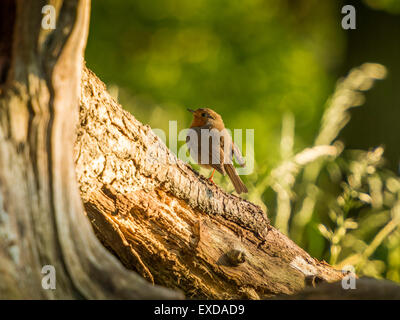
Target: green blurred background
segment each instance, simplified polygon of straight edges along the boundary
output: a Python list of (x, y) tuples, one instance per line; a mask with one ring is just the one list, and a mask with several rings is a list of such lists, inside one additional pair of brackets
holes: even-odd
[[(211, 107), (223, 116), (226, 126), (232, 128), (255, 129), (256, 173), (243, 178), (251, 191), (247, 199), (268, 207), (270, 216), (275, 217), (279, 201), (274, 191), (266, 181), (272, 170), (283, 161), (281, 141), (282, 121), (294, 124), (293, 154), (313, 144), (320, 127), (327, 100), (334, 91), (337, 80), (347, 74), (349, 70), (366, 62), (375, 62), (385, 65), (388, 71), (387, 78), (366, 94), (366, 104), (352, 110), (352, 119), (340, 135), (347, 149), (367, 149), (381, 145), (385, 147), (385, 161), (381, 170), (390, 170), (391, 177), (396, 180), (400, 154), (400, 132), (398, 122), (400, 118), (400, 0), (339, 1), (335, 0), (148, 0), (94, 0), (92, 4), (91, 24), (86, 52), (87, 65), (106, 83), (110, 91), (138, 120), (168, 132), (168, 120), (178, 120), (178, 130), (189, 127), (192, 115), (185, 108)], [(337, 244), (318, 226), (322, 224), (333, 231), (340, 228), (338, 221), (326, 221), (328, 208), (315, 206), (307, 223), (296, 229), (292, 222), (311, 195), (301, 189), (291, 201), (292, 210), (288, 228), (284, 231), (317, 258), (338, 262), (365, 250), (382, 227), (391, 220), (390, 214), (381, 217), (381, 224), (368, 221), (369, 232), (350, 234), (366, 245), (346, 252), (346, 232)], [(376, 250), (358, 265), (363, 274), (400, 281), (400, 241), (387, 243), (382, 240)], [(298, 188), (318, 188), (333, 194), (334, 198), (344, 191), (340, 181), (321, 182), (319, 178), (304, 185), (303, 178), (295, 178)], [(341, 7), (346, 4), (354, 4), (357, 15), (357, 30), (343, 30), (341, 26)], [(356, 222), (366, 215), (375, 215), (372, 206), (368, 212), (345, 210), (344, 221), (350, 216)], [(341, 182), (346, 181), (346, 169), (339, 162), (351, 163), (351, 158), (336, 159), (342, 173)], [(365, 267), (365, 262), (380, 260), (380, 266)], [(341, 251), (332, 253), (335, 245), (340, 245)], [(395, 239), (400, 238), (398, 227), (389, 233), (397, 232)], [(221, 184), (228, 189), (230, 185), (221, 178)], [(340, 191), (332, 191), (337, 184)]]

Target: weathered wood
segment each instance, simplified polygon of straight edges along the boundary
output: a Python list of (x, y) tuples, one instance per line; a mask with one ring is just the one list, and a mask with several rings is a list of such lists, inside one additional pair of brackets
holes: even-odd
[(172, 288), (180, 288), (188, 297), (203, 298), (249, 298), (256, 299), (282, 293), (291, 294), (304, 288), (310, 277), (329, 282), (341, 279), (343, 275), (332, 267), (311, 257), (294, 243), (270, 225), (266, 214), (257, 206), (234, 195), (228, 194), (198, 174), (174, 155), (151, 130), (149, 126), (143, 125), (111, 98), (102, 82), (90, 71), (85, 69), (83, 73), (80, 112), (80, 124), (75, 150), (77, 176), (86, 212), (99, 238), (128, 268), (135, 270), (151, 282)]
[[(82, 70), (82, 59), (89, 22), (89, 0), (55, 1), (58, 20), (56, 30), (41, 29), (42, 7), (51, 1), (5, 1), (0, 2), (0, 17), (10, 16), (1, 23), (6, 31), (0, 34), (0, 235), (0, 298), (43, 299), (73, 298), (105, 299), (120, 298), (182, 298), (182, 293), (157, 286), (151, 283), (182, 290), (187, 297), (206, 298), (261, 298), (282, 293), (291, 294), (302, 289), (311, 278), (317, 281), (333, 281), (341, 279), (342, 273), (314, 259), (270, 225), (266, 214), (259, 207), (236, 196), (227, 194), (193, 171), (188, 165), (177, 159), (152, 132), (119, 106), (108, 94), (104, 85), (87, 69)], [(45, 264), (56, 267), (57, 290), (43, 290), (41, 269)], [(143, 277), (127, 269), (101, 245), (94, 233), (126, 266), (140, 273)], [(84, 215), (81, 198), (92, 225)], [(82, 79), (81, 95), (78, 88)], [(81, 99), (80, 110), (78, 103), (80, 93)]]
[[(76, 180), (73, 153), (78, 117), (78, 105), (83, 56), (89, 22), (90, 0), (44, 1), (19, 1), (5, 0), (0, 2), (0, 16), (8, 18), (1, 22), (3, 28), (0, 34), (0, 139), (0, 298), (38, 299), (71, 298), (182, 298), (180, 293), (151, 285), (135, 273), (127, 270), (101, 244), (95, 236), (89, 223), (84, 214)], [(57, 29), (45, 30), (41, 27), (42, 7), (48, 4), (56, 5)], [(56, 290), (44, 290), (41, 284), (42, 278), (41, 270), (44, 265), (53, 265), (56, 270)]]

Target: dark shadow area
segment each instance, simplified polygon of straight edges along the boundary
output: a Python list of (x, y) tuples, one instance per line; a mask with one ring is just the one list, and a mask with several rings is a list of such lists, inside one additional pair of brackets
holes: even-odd
[(400, 101), (398, 97), (400, 78), (400, 41), (399, 37), (400, 31), (400, 16), (377, 10), (372, 10), (364, 5), (359, 1), (344, 1), (348, 4), (354, 4), (357, 14), (357, 29), (346, 31), (347, 50), (341, 70), (341, 75), (345, 75), (350, 69), (365, 62), (375, 62), (385, 65), (389, 71), (386, 79), (376, 84), (375, 88), (366, 93), (366, 102), (363, 106), (352, 110), (352, 119), (342, 132), (340, 137), (349, 149), (366, 149), (381, 145), (385, 146), (385, 157), (390, 168), (397, 171), (400, 158), (400, 132), (399, 128), (400, 110)]
[(14, 27), (16, 12), (16, 5), (14, 0), (2, 0), (0, 3), (0, 84), (3, 84), (6, 80), (11, 61), (12, 42), (12, 38)]

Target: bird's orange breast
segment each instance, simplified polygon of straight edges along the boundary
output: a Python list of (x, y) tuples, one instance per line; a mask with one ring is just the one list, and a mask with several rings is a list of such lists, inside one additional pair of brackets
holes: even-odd
[(208, 120), (201, 117), (194, 117), (192, 122), (190, 128), (197, 127), (202, 127), (206, 125), (207, 121)]

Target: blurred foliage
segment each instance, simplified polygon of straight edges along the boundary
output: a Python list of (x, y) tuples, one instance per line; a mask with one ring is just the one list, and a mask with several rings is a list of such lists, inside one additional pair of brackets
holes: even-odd
[(110, 8), (110, 1), (96, 0), (93, 4), (93, 11), (86, 55), (88, 64), (107, 84), (118, 84), (120, 102), (140, 120), (155, 128), (168, 129), (168, 120), (178, 120), (178, 130), (189, 126), (191, 117), (185, 108), (210, 107), (223, 115), (226, 126), (233, 128), (255, 128), (256, 161), (270, 164), (278, 162), (279, 134), (282, 114), (287, 111), (293, 112), (297, 122), (297, 144), (300, 148), (311, 142), (322, 112), (321, 106), (334, 85), (335, 78), (329, 70), (335, 67), (343, 51), (343, 36), (338, 24), (340, 11), (336, 1), (249, 0), (243, 1), (233, 0), (139, 0), (133, 1), (115, 0)]
[(400, 1), (396, 0), (363, 0), (367, 5), (374, 9), (383, 10), (384, 10), (390, 13), (396, 13), (396, 14), (400, 13)]
[[(374, 81), (385, 76), (385, 67), (375, 64), (366, 64), (353, 70), (347, 78), (338, 82), (335, 92), (324, 109), (325, 98), (334, 90), (337, 74), (345, 49), (345, 35), (340, 26), (340, 2), (335, 0), (320, 1), (314, 0), (156, 0), (115, 1), (96, 0), (92, 2), (91, 25), (86, 53), (87, 64), (107, 83), (110, 91), (126, 109), (141, 121), (168, 132), (168, 120), (177, 120), (179, 130), (189, 126), (192, 117), (185, 108), (209, 107), (221, 114), (228, 128), (254, 128), (256, 165), (253, 174), (243, 177), (250, 191), (246, 198), (262, 206), (266, 206), (274, 225), (314, 256), (341, 267), (347, 264), (354, 264), (359, 275), (367, 275), (400, 281), (400, 231), (399, 226), (400, 180), (397, 175), (384, 168), (383, 148), (379, 147), (369, 151), (347, 150), (336, 137), (350, 119), (349, 108), (363, 104), (364, 97), (361, 92), (370, 89)], [(397, 13), (399, 0), (364, 0), (370, 7)], [(232, 186), (226, 178), (216, 174), (215, 181), (226, 190), (232, 191)]]
[[(370, 151), (354, 150), (345, 150), (343, 143), (335, 139), (350, 119), (349, 109), (361, 105), (364, 100), (363, 92), (371, 88), (375, 80), (383, 79), (386, 75), (386, 70), (382, 65), (368, 63), (352, 70), (346, 78), (338, 82), (334, 95), (329, 99), (327, 107), (322, 119), (321, 127), (313, 146), (290, 157), (291, 152), (281, 149), (282, 163), (262, 182), (257, 185), (272, 190), (271, 199), (268, 203), (271, 210), (275, 226), (305, 248), (312, 255), (326, 259), (330, 263), (339, 267), (354, 266), (358, 275), (383, 277), (400, 282), (400, 176), (384, 168), (383, 147), (378, 147)], [(282, 130), (282, 140), (289, 141), (294, 138), (286, 135), (294, 130)]]

